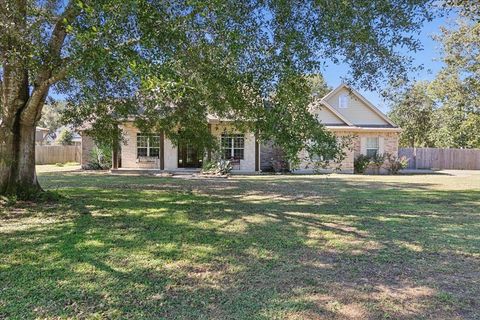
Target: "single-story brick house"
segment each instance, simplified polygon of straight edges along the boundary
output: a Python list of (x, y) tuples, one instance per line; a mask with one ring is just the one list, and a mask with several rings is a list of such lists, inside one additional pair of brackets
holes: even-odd
[[(359, 93), (347, 85), (343, 84), (312, 104), (311, 109), (321, 123), (338, 136), (354, 136), (351, 147), (346, 150), (346, 157), (342, 162), (340, 168), (342, 173), (353, 173), (354, 158), (361, 154), (369, 155), (375, 153), (389, 153), (397, 155), (398, 151), (398, 136), (401, 131), (390, 119)], [(124, 131), (125, 143), (121, 148), (121, 167), (127, 169), (152, 169), (168, 171), (174, 171), (189, 168), (201, 168), (203, 162), (208, 156), (191, 145), (176, 146), (161, 133), (153, 135), (145, 135), (135, 126), (133, 121), (125, 121), (120, 128)], [(235, 172), (257, 172), (269, 169), (272, 159), (280, 154), (270, 143), (259, 143), (253, 133), (235, 132), (230, 121), (208, 116), (207, 120), (212, 134), (219, 139), (222, 147), (221, 152), (224, 158), (233, 159)], [(87, 135), (83, 135), (82, 144), (82, 165), (88, 163), (93, 143)], [(296, 172), (313, 172), (313, 165), (304, 159)], [(306, 158), (302, 153), (301, 158)]]

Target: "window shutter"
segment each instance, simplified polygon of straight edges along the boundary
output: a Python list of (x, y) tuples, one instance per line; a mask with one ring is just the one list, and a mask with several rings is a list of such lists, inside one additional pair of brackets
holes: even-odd
[(360, 152), (362, 155), (366, 155), (366, 137), (362, 136), (361, 138), (360, 136)]
[(384, 137), (379, 137), (379, 154), (383, 154), (385, 152), (384, 149)]

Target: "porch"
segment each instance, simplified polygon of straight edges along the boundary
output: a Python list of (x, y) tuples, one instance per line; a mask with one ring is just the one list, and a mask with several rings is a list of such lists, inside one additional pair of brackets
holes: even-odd
[[(180, 174), (184, 173), (189, 174), (199, 172), (202, 167), (204, 162), (210, 158), (210, 155), (201, 150), (197, 150), (194, 145), (183, 145), (177, 146), (162, 133), (145, 135), (131, 122), (127, 122), (122, 125), (124, 136), (124, 143), (121, 147), (121, 168), (112, 170), (112, 173), (121, 174), (148, 174), (171, 173)], [(253, 173), (260, 170), (259, 165), (260, 150), (254, 134), (249, 132), (243, 133), (236, 132), (234, 128), (228, 123), (209, 123), (211, 133), (218, 138), (222, 148), (220, 152), (227, 158), (232, 159), (233, 165), (233, 171), (236, 173)]]
[(188, 175), (197, 174), (201, 172), (201, 168), (180, 168), (168, 170), (164, 170), (152, 168), (119, 168), (117, 169), (111, 169), (110, 172), (116, 175), (163, 175), (167, 176), (176, 175)]

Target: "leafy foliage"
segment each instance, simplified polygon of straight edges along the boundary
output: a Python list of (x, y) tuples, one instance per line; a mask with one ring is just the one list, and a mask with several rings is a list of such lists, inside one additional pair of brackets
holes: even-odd
[(306, 159), (302, 160), (309, 162), (313, 162), (313, 167), (314, 171), (318, 172), (323, 169), (332, 169), (336, 171), (341, 171), (342, 162), (346, 157), (348, 151), (352, 151), (353, 147), (353, 142), (356, 135), (342, 135), (340, 136), (334, 136), (335, 142), (334, 142), (338, 150), (335, 150), (332, 145), (331, 147), (326, 146), (318, 148), (312, 148), (312, 150), (306, 150), (310, 152), (309, 153)]
[(463, 16), (478, 20), (480, 19), (480, 4), (478, 1), (466, 0), (447, 0), (442, 3), (446, 7), (452, 7), (458, 10), (462, 16)]
[(408, 160), (406, 157), (402, 156), (403, 157), (398, 157), (389, 153), (386, 153), (385, 155), (386, 163), (385, 161), (386, 170), (387, 168), (389, 174), (398, 174), (401, 169), (403, 169), (407, 168), (408, 164)]
[(443, 28), (441, 36), (436, 38), (441, 42), (443, 50), (443, 61), (445, 65), (431, 85), (434, 96), (440, 106), (439, 112), (433, 134), (439, 146), (463, 147), (472, 148), (480, 148), (478, 132), (474, 130), (480, 126), (480, 22), (464, 19), (459, 21), (455, 27), (451, 29)]
[(357, 173), (363, 174), (370, 163), (370, 157), (362, 154), (359, 154), (354, 160), (354, 172)]
[(398, 94), (391, 96), (392, 104), (390, 116), (403, 130), (400, 141), (401, 145), (411, 147), (469, 148), (480, 148), (480, 141), (478, 133), (480, 126), (480, 23), (465, 18), (458, 21), (452, 29), (442, 28), (442, 34), (435, 38), (442, 46), (442, 59), (445, 65), (432, 82), (418, 82), (410, 86), (405, 90), (395, 88)]
[[(97, 141), (110, 142), (116, 150), (121, 131), (117, 129), (120, 122), (133, 115), (143, 131), (163, 131), (175, 144), (187, 138), (200, 147), (212, 148), (215, 144), (205, 120), (208, 115), (233, 119), (238, 131), (252, 131), (263, 141), (272, 140), (283, 148), (292, 167), (299, 164), (298, 151), (308, 148), (311, 155), (323, 151), (340, 151), (332, 136), (307, 112), (311, 97), (306, 75), (319, 73), (322, 63), (328, 61), (348, 63), (351, 70), (350, 79), (361, 87), (374, 88), (386, 78), (404, 77), (411, 64), (400, 52), (415, 51), (420, 48), (419, 41), (412, 36), (425, 20), (433, 18), (432, 0), (315, 1), (211, 0), (188, 1), (106, 0), (72, 0), (67, 1), (5, 1), (0, 12), (0, 51), (2, 58), (0, 73), (0, 143), (6, 144), (7, 152), (0, 153), (0, 193), (15, 193), (27, 184), (40, 189), (35, 178), (33, 130), (38, 123), (44, 103), (51, 87), (68, 96), (69, 106), (68, 119), (79, 126), (89, 123), (90, 134)], [(31, 137), (27, 144), (22, 136)], [(27, 165), (20, 165), (25, 157)]]
[[(72, 23), (73, 47), (79, 50), (85, 41), (102, 44), (81, 53), (88, 58), (58, 89), (71, 93), (69, 118), (79, 123), (88, 122), (96, 131), (98, 122), (110, 122), (112, 127), (129, 116), (135, 116), (137, 124), (144, 131), (161, 131), (176, 144), (185, 139), (207, 149), (215, 148), (215, 142), (209, 131), (205, 120), (208, 114), (233, 120), (237, 130), (255, 132), (262, 141), (272, 140), (283, 149), (290, 164), (294, 167), (299, 163), (298, 152), (308, 148), (310, 154), (321, 152), (333, 153), (340, 152), (333, 136), (324, 129), (308, 111), (308, 106), (312, 100), (308, 74), (318, 74), (321, 63), (327, 59), (341, 60), (351, 65), (353, 82), (365, 86), (374, 86), (382, 78), (405, 74), (408, 61), (394, 50), (395, 46), (405, 46), (413, 50), (418, 49), (418, 41), (406, 34), (416, 29), (425, 18), (430, 18), (431, 13), (427, 8), (429, 1), (405, 1), (403, 6), (383, 0), (347, 4), (306, 1), (300, 3), (280, 1), (219, 1), (173, 2), (119, 1), (110, 0), (88, 3), (89, 10), (80, 23)], [(109, 130), (99, 130), (108, 134)]]
[(433, 117), (435, 109), (433, 100), (428, 94), (428, 82), (417, 82), (399, 93), (392, 90), (393, 94), (391, 96), (393, 104), (389, 113), (389, 117), (402, 129), (399, 142), (401, 146), (410, 147), (430, 147), (434, 145), (431, 137), (433, 126)]
[(369, 161), (369, 167), (372, 171), (372, 173), (377, 174), (379, 174), (381, 169), (385, 162), (386, 156), (385, 154), (376, 153), (372, 156), (370, 156)]
[(231, 161), (222, 159), (216, 159), (218, 160), (208, 161), (204, 162), (202, 169), (202, 172), (208, 174), (221, 175), (225, 175), (230, 174), (233, 168)]
[(52, 138), (56, 138), (55, 133), (64, 123), (62, 122), (62, 118), (61, 114), (65, 108), (65, 103), (63, 102), (54, 101), (50, 100), (44, 106), (42, 110), (42, 115), (38, 123), (41, 127), (49, 129), (49, 134)]
[[(276, 156), (276, 154), (270, 161), (271, 171), (275, 172), (276, 173), (284, 173), (289, 171), (288, 167), (288, 163), (280, 156)], [(270, 170), (265, 170), (268, 171)]]
[(73, 143), (73, 132), (67, 128), (64, 128), (60, 133), (56, 140), (57, 143), (63, 145), (72, 145)]
[(310, 87), (310, 92), (312, 96), (320, 98), (324, 97), (324, 96), (332, 90), (332, 88), (328, 86), (328, 85), (322, 74), (318, 73), (310, 76), (307, 79), (308, 83)]
[(111, 149), (109, 145), (95, 145), (91, 151), (90, 160), (86, 165), (84, 165), (83, 169), (92, 170), (106, 170), (111, 168), (112, 160)]
[(381, 168), (385, 168), (389, 174), (398, 174), (400, 170), (406, 168), (408, 164), (408, 159), (405, 157), (398, 157), (395, 155), (388, 153), (378, 154), (378, 153), (372, 156), (369, 156), (361, 154), (354, 159), (354, 172), (362, 174), (367, 172), (367, 168), (372, 173), (379, 174)]

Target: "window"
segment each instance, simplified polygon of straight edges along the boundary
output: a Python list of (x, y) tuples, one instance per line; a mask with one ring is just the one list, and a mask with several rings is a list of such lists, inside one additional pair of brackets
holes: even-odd
[(335, 160), (333, 156), (329, 155), (319, 155), (317, 154), (313, 156), (311, 160), (317, 162), (322, 161), (326, 162), (326, 161), (330, 162)]
[(160, 151), (160, 136), (156, 135), (152, 135), (139, 133), (137, 135), (137, 157), (159, 157)]
[(367, 137), (366, 140), (366, 155), (369, 156), (374, 156), (378, 154), (379, 150), (379, 138), (377, 137)]
[(244, 135), (240, 134), (222, 134), (221, 138), (221, 142), (222, 154), (223, 159), (235, 159), (237, 160), (244, 159)]
[(343, 94), (339, 96), (339, 108), (348, 108), (349, 100), (349, 98), (348, 94)]

